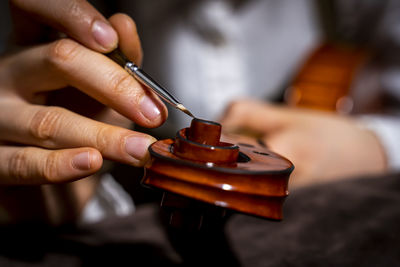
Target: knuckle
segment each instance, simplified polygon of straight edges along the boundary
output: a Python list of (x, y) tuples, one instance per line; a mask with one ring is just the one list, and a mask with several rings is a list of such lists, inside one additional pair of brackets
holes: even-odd
[(40, 141), (45, 142), (45, 141), (50, 142), (55, 139), (61, 127), (61, 122), (62, 122), (64, 110), (58, 107), (45, 107), (40, 109), (39, 109), (34, 113), (32, 118), (29, 124), (29, 133), (36, 139)]
[(71, 1), (66, 1), (66, 9), (68, 13), (69, 13), (71, 17), (76, 17), (80, 15), (82, 15), (81, 7), (84, 1), (80, 0), (75, 0)]
[(78, 53), (79, 44), (72, 40), (68, 39), (61, 39), (54, 42), (48, 47), (48, 51), (46, 57), (47, 62), (52, 66), (59, 67), (64, 63), (70, 61), (74, 59)]
[(127, 73), (123, 73), (121, 74), (116, 74), (112, 75), (110, 80), (111, 86), (110, 86), (113, 93), (118, 95), (122, 94), (126, 94), (132, 86), (132, 77)]
[(59, 173), (58, 174), (59, 167), (58, 169), (59, 156), (60, 154), (56, 152), (51, 152), (47, 157), (44, 163), (41, 168), (40, 176), (45, 180), (49, 182), (53, 182), (57, 180)]
[(113, 132), (111, 128), (107, 127), (99, 127), (101, 128), (97, 131), (95, 141), (95, 148), (98, 150), (103, 154), (103, 152), (107, 150), (110, 146), (110, 139), (109, 139), (113, 134)]
[(31, 149), (32, 148), (23, 148), (14, 153), (11, 157), (9, 161), (8, 168), (9, 177), (17, 181), (28, 179), (31, 173), (30, 167), (28, 161), (29, 163), (29, 157)]

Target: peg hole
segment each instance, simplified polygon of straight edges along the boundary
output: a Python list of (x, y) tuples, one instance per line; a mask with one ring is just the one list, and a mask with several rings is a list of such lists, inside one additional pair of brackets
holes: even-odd
[(238, 163), (245, 163), (250, 161), (251, 160), (250, 157), (249, 157), (245, 154), (243, 152), (239, 152), (239, 154), (237, 160)]

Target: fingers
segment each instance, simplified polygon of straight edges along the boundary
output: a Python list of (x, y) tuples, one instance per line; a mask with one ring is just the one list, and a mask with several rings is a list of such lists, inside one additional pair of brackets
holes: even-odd
[(235, 132), (246, 129), (263, 134), (279, 130), (287, 124), (290, 118), (285, 109), (270, 105), (263, 102), (251, 100), (244, 100), (240, 101), (232, 102), (226, 110), (221, 120), (224, 130), (228, 132)]
[(119, 46), (126, 56), (136, 64), (140, 66), (142, 62), (142, 53), (140, 40), (137, 31), (135, 22), (128, 15), (122, 14), (115, 14), (109, 18), (109, 21), (116, 30), (118, 34), (119, 38)]
[(317, 118), (321, 121), (336, 115), (335, 114), (328, 112), (274, 105), (264, 102), (252, 100), (240, 100), (231, 103), (222, 116), (221, 122), (227, 132), (234, 132), (238, 130), (248, 129), (261, 134), (270, 134), (288, 127), (295, 126), (308, 127), (312, 117), (314, 122)]
[[(14, 20), (17, 25), (16, 29), (19, 35), (24, 35), (30, 27), (31, 21), (36, 25), (35, 21), (39, 20), (43, 23), (51, 26), (64, 33), (88, 47), (99, 52), (109, 52), (117, 47), (118, 41), (118, 37), (116, 32), (105, 18), (91, 5), (87, 1), (77, 0), (53, 0), (49, 1), (43, 0), (12, 0), (11, 4), (17, 16)], [(30, 16), (33, 19), (26, 19), (26, 15)]]
[(102, 164), (102, 158), (99, 152), (92, 148), (82, 148), (59, 150), (48, 150), (32, 147), (20, 147), (2, 146), (0, 153), (0, 184), (7, 185), (26, 185), (52, 183), (58, 183), (71, 181), (89, 176), (99, 170)]
[(92, 120), (62, 108), (31, 105), (19, 102), (2, 102), (3, 111), (0, 115), (0, 140), (2, 140), (54, 149), (83, 147), (90, 147), (94, 148), (102, 154), (105, 158), (136, 166), (143, 166), (149, 158), (148, 146), (156, 140), (148, 135), (132, 131)]
[(18, 93), (26, 98), (37, 93), (64, 87), (68, 85), (75, 87), (103, 104), (112, 108), (126, 117), (143, 126), (150, 128), (159, 126), (164, 122), (167, 116), (167, 109), (158, 97), (144, 89), (142, 85), (117, 64), (105, 56), (89, 49), (69, 39), (61, 39), (51, 44), (32, 48), (11, 57), (5, 63), (6, 67), (0, 75), (0, 86), (20, 89)]

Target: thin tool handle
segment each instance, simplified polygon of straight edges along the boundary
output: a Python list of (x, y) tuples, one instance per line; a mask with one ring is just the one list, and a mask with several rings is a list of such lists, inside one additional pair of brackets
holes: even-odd
[(129, 74), (133, 76), (139, 81), (150, 88), (154, 92), (165, 101), (170, 104), (177, 109), (181, 111), (194, 118), (194, 115), (171, 94), (154, 80), (147, 74), (141, 69), (132, 62), (128, 60), (126, 56), (118, 49), (116, 49), (106, 55), (125, 69)]
[(149, 87), (159, 96), (167, 102), (174, 106), (176, 106), (181, 103), (173, 96), (160, 85), (141, 69), (133, 63), (131, 62), (127, 62), (124, 68), (132, 75), (138, 80)]
[(180, 102), (165, 89), (140, 68), (132, 62), (128, 60), (124, 54), (118, 49), (116, 49), (113, 51), (106, 55), (113, 60), (121, 66), (138, 80), (149, 87), (159, 96), (164, 100), (170, 104), (176, 107)]

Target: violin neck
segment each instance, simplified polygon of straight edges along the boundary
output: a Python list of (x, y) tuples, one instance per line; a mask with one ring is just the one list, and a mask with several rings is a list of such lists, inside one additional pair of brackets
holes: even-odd
[(351, 97), (351, 87), (356, 76), (361, 67), (365, 65), (371, 53), (366, 48), (354, 45), (330, 43), (323, 43), (314, 50), (305, 61), (290, 85), (285, 94), (285, 101), (291, 106), (301, 107), (320, 110), (331, 111), (342, 113), (351, 113), (354, 103)]

